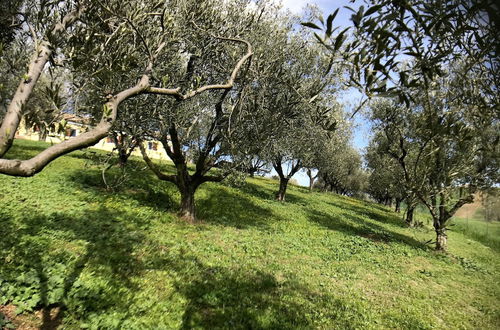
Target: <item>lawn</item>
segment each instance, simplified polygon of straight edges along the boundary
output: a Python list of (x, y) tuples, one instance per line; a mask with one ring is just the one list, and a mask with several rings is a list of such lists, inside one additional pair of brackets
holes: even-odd
[[(303, 187), (290, 187), (286, 203), (275, 202), (272, 197), (278, 182), (262, 178), (248, 179), (246, 184), (238, 188), (220, 184), (204, 184), (196, 194), (199, 225), (188, 225), (176, 217), (179, 195), (171, 184), (158, 181), (138, 159), (131, 162), (130, 180), (116, 192), (106, 191), (102, 182), (100, 169), (89, 160), (92, 152), (73, 152), (55, 161), (39, 174), (31, 178), (0, 177), (0, 324), (24, 327), (61, 327), (67, 329), (175, 329), (179, 328), (234, 329), (375, 329), (379, 328), (438, 329), (496, 329), (500, 323), (500, 260), (497, 246), (459, 230), (449, 231), (449, 254), (436, 253), (427, 241), (435, 239), (430, 227), (407, 229), (397, 214), (382, 206), (328, 193), (310, 193)], [(8, 157), (26, 157), (44, 147), (40, 142), (16, 141)]]

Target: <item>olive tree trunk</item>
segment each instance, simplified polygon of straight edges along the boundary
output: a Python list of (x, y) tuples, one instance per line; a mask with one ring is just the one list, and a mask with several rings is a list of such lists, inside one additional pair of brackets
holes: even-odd
[(406, 210), (405, 216), (405, 220), (406, 224), (410, 227), (414, 227), (415, 226), (414, 217), (415, 205), (411, 204), (409, 204)]
[(286, 190), (289, 181), (292, 176), (300, 170), (301, 166), (301, 160), (292, 161), (290, 169), (288, 173), (286, 174), (283, 168), (282, 163), (284, 162), (284, 158), (278, 155), (272, 163), (274, 168), (278, 174), (280, 179), (280, 183), (278, 192), (276, 194), (276, 200), (281, 201), (285, 201)]
[(447, 241), (446, 228), (445, 226), (441, 227), (437, 226), (435, 226), (436, 236), (436, 250), (439, 251), (446, 251), (447, 247)]
[(396, 198), (395, 203), (395, 212), (400, 213), (401, 211), (401, 203), (402, 199), (398, 198)]
[(195, 192), (196, 188), (189, 186), (182, 188), (178, 187), (181, 193), (181, 200), (180, 205), (179, 216), (187, 222), (190, 223), (195, 223)]
[(466, 204), (474, 202), (473, 190), (468, 196), (459, 199), (452, 207), (448, 209), (447, 206), (449, 200), (449, 196), (445, 193), (441, 192), (438, 199), (435, 195), (431, 196), (431, 203), (429, 203), (424, 199), (420, 199), (425, 203), (429, 210), (433, 219), (433, 224), (435, 229), (436, 235), (436, 251), (446, 251), (447, 247), (447, 240), (446, 227), (447, 223), (460, 207)]
[(289, 180), (288, 178), (280, 178), (280, 184), (278, 192), (276, 194), (276, 200), (281, 201), (285, 201), (285, 199), (287, 187)]

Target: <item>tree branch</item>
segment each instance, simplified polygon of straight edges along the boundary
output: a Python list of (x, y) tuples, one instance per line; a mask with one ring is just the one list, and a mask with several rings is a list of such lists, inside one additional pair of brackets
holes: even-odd
[[(8, 106), (7, 111), (2, 121), (0, 128), (0, 157), (3, 157), (12, 145), (14, 138), (23, 114), (23, 109), (32, 93), (35, 86), (46, 64), (52, 55), (54, 47), (48, 40), (42, 40), (35, 48), (31, 61), (29, 62), (28, 71), (23, 76)], [(86, 8), (84, 5), (80, 7), (64, 16), (61, 22), (57, 23), (54, 27), (48, 34), (56, 35), (60, 33), (77, 20)]]
[(144, 160), (148, 166), (157, 177), (161, 180), (177, 184), (177, 179), (176, 175), (167, 175), (161, 172), (158, 168), (151, 160), (148, 156), (143, 144), (140, 141), (139, 146), (140, 150)]
[(253, 56), (252, 45), (247, 41), (242, 39), (234, 38), (217, 37), (215, 38), (226, 40), (238, 42), (245, 44), (247, 48), (247, 52), (240, 59), (236, 64), (228, 80), (225, 84), (217, 84), (205, 85), (197, 89), (184, 94), (180, 93), (180, 88), (171, 89), (156, 87), (149, 87), (146, 91), (150, 93), (159, 94), (170, 95), (174, 97), (178, 100), (186, 100), (195, 96), (205, 91), (210, 90), (227, 90), (231, 89), (234, 85), (235, 80), (244, 63)]
[(32, 176), (40, 171), (49, 163), (58, 157), (73, 151), (94, 145), (107, 136), (112, 125), (116, 118), (119, 105), (125, 100), (142, 92), (149, 84), (149, 77), (144, 75), (137, 85), (121, 92), (112, 97), (103, 107), (103, 115), (98, 125), (93, 129), (78, 136), (49, 147), (32, 158), (27, 160), (7, 159), (0, 159), (0, 173), (15, 176), (20, 176), (27, 177)]

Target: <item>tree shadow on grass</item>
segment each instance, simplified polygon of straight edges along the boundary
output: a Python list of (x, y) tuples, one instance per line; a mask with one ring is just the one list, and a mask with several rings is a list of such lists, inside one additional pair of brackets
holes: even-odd
[(277, 220), (270, 210), (259, 206), (253, 201), (244, 195), (229, 191), (226, 187), (220, 185), (212, 184), (210, 188), (204, 191), (203, 197), (197, 197), (197, 212), (198, 216), (203, 222), (235, 227), (240, 229), (244, 228), (253, 227), (267, 228), (272, 222)]
[(386, 223), (400, 227), (406, 228), (407, 226), (398, 214), (376, 204), (364, 205), (368, 202), (358, 201), (359, 204), (347, 203), (341, 203), (337, 201), (328, 201), (327, 203), (340, 209), (345, 210), (351, 211), (355, 213), (360, 215), (364, 215), (370, 219), (374, 220), (379, 222)]
[[(261, 328), (291, 329), (298, 328), (314, 328), (317, 321), (334, 320), (334, 324), (347, 327), (363, 319), (366, 311), (350, 302), (328, 294), (321, 294), (312, 290), (292, 277), (283, 278), (261, 270), (235, 264), (225, 267), (205, 264), (187, 249), (169, 250), (165, 255), (153, 249), (147, 254), (135, 253), (149, 243), (138, 227), (144, 227), (143, 219), (117, 210), (103, 208), (83, 212), (77, 216), (57, 213), (48, 215), (24, 214), (14, 219), (0, 211), (0, 220), (3, 224), (0, 229), (0, 277), (3, 281), (0, 291), (13, 289), (14, 297), (8, 297), (9, 301), (19, 306), (34, 300), (32, 307), (39, 308), (42, 316), (40, 329), (52, 329), (62, 324), (63, 318), (68, 317), (79, 325), (89, 322), (91, 315), (108, 315), (109, 323), (91, 323), (103, 328), (112, 323), (117, 328), (134, 323), (135, 318), (143, 317), (142, 310), (131, 312), (130, 301), (144, 290), (132, 277), (136, 278), (157, 271), (159, 276), (168, 276), (173, 282), (174, 294), (182, 296), (184, 306), (180, 318), (182, 328), (234, 328), (238, 329)], [(153, 303), (169, 305), (171, 297)]]
[(88, 168), (84, 171), (75, 171), (67, 176), (73, 184), (74, 188), (84, 191), (91, 195), (87, 201), (96, 201), (103, 202), (108, 199), (118, 196), (124, 199), (136, 200), (141, 205), (150, 207), (160, 211), (175, 211), (178, 207), (178, 202), (174, 201), (173, 196), (178, 192), (174, 185), (160, 181), (148, 171), (144, 173), (131, 173), (131, 180), (113, 190), (107, 190), (102, 178), (101, 170)]
[[(247, 182), (239, 189), (244, 192), (248, 194), (259, 198), (265, 200), (275, 200), (275, 195), (278, 190), (279, 186), (279, 181), (270, 181), (266, 180), (264, 184), (256, 184), (252, 182)], [(288, 189), (286, 193), (286, 201), (283, 203), (300, 204), (306, 205), (307, 201), (305, 199), (290, 189)], [(297, 187), (294, 188), (297, 189)]]
[(392, 243), (403, 243), (417, 249), (425, 250), (429, 250), (429, 247), (423, 243), (413, 238), (387, 229), (381, 226), (351, 214), (341, 212), (335, 215), (331, 215), (314, 210), (308, 210), (308, 216), (310, 220), (323, 226), (328, 229), (342, 232), (349, 235), (365, 237), (375, 242)]
[(156, 266), (160, 269), (167, 268), (175, 274), (176, 280), (174, 284), (175, 290), (187, 300), (182, 317), (181, 329), (306, 329), (319, 327), (316, 323), (328, 321), (341, 328), (346, 328), (360, 326), (366, 317), (367, 311), (361, 306), (352, 304), (348, 301), (329, 294), (322, 294), (312, 290), (291, 275), (287, 278), (278, 277), (273, 274), (249, 267), (234, 265), (229, 267), (209, 266), (200, 261), (196, 256), (185, 254), (180, 254), (175, 256), (171, 255), (161, 261), (156, 260)]
[[(41, 319), (40, 329), (53, 329), (61, 324), (65, 310), (69, 309), (73, 315), (84, 318), (88, 313), (103, 313), (118, 306), (124, 309), (128, 308), (119, 292), (124, 288), (131, 291), (138, 290), (129, 278), (142, 270), (141, 262), (133, 255), (135, 249), (143, 240), (143, 236), (131, 229), (136, 225), (125, 212), (100, 208), (94, 211), (87, 211), (78, 216), (55, 213), (50, 215), (24, 214), (14, 220), (8, 215), (0, 213), (0, 236), (0, 277), (2, 284), (0, 288), (0, 295), (18, 307), (20, 311), (40, 308)], [(91, 273), (96, 282), (83, 282), (79, 280), (84, 269)]]
[[(200, 186), (195, 195), (197, 218), (206, 223), (217, 224), (239, 228), (257, 227), (266, 228), (273, 221), (278, 220), (270, 210), (259, 206), (245, 195), (252, 195), (264, 200), (274, 200), (274, 192), (270, 189), (251, 183), (246, 184), (242, 189), (245, 194), (235, 192), (220, 184), (212, 183), (207, 183)], [(68, 175), (75, 188), (90, 194), (88, 201), (101, 202), (118, 195), (124, 199), (132, 199), (138, 201), (141, 205), (150, 207), (160, 211), (178, 212), (180, 200), (178, 190), (173, 184), (160, 181), (147, 170), (143, 173), (136, 173), (131, 177), (135, 178), (116, 191), (106, 191), (100, 170), (88, 168), (84, 171), (75, 171)], [(288, 203), (305, 203), (304, 199), (290, 192)]]

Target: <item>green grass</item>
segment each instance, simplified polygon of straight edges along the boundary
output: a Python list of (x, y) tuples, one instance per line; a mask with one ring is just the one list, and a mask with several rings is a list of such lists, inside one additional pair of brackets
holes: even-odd
[(451, 221), (450, 230), (461, 233), (465, 236), (471, 239), (479, 241), (500, 253), (500, 223), (495, 221), (490, 222), (483, 220), (475, 218), (467, 219), (454, 217)]
[[(290, 186), (286, 204), (273, 201), (276, 181), (258, 178), (249, 180), (241, 189), (218, 184), (203, 184), (196, 195), (198, 215), (202, 223), (189, 226), (175, 216), (180, 196), (171, 184), (158, 181), (137, 159), (130, 181), (116, 193), (104, 190), (98, 167), (86, 166), (88, 153), (76, 152), (57, 160), (33, 178), (0, 177), (0, 304), (15, 305), (28, 319), (33, 310), (45, 306), (63, 306), (62, 327), (69, 329), (170, 329), (174, 328), (279, 329), (374, 329), (378, 328), (439, 329), (471, 328), (494, 329), (500, 325), (499, 284), (500, 262), (498, 251), (486, 244), (454, 230), (449, 234), (449, 254), (438, 254), (425, 242), (435, 237), (429, 227), (417, 229), (405, 228), (399, 216), (385, 207), (331, 194), (310, 193), (304, 188)], [(29, 156), (44, 146), (38, 143), (17, 140), (10, 157)], [(39, 324), (50, 319), (46, 308)]]

